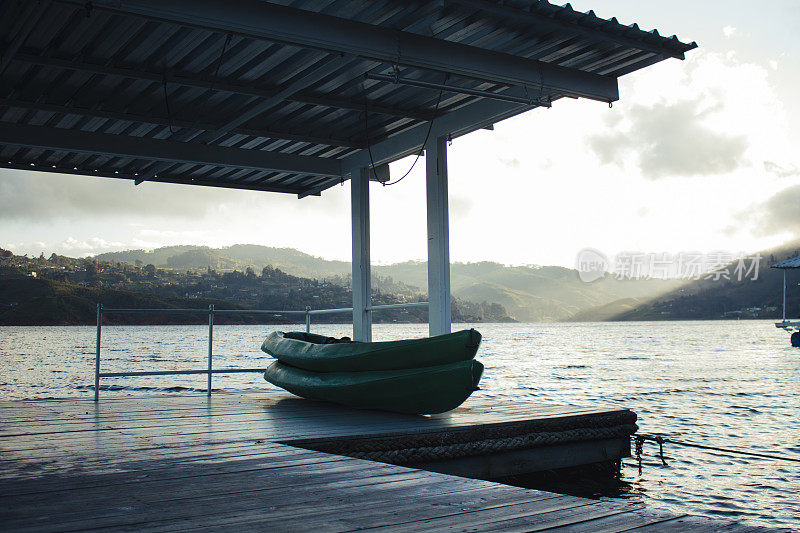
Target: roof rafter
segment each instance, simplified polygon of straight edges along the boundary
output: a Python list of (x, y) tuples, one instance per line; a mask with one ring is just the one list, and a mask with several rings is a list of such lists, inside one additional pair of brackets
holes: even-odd
[[(116, 0), (95, 0), (95, 8), (216, 31), (236, 33), (243, 36), (349, 55), (416, 68), (437, 71), (514, 86), (539, 87), (565, 94), (608, 102), (619, 100), (617, 79), (486, 49), (314, 12), (255, 0), (229, 0), (223, 3), (205, 0), (127, 0), (123, 3)], [(61, 0), (80, 5), (79, 0)]]
[[(528, 11), (500, 4), (487, 0), (444, 0), (445, 4), (455, 5), (475, 10), (480, 10), (504, 18), (510, 18), (524, 21), (530, 25), (551, 30), (566, 31), (585, 38), (600, 39), (627, 47), (635, 48), (657, 54), (663, 57), (670, 57), (681, 59), (685, 57), (683, 51), (667, 49), (663, 46), (653, 45), (643, 40), (630, 37), (620, 34), (613, 34), (608, 31), (602, 32), (583, 27), (575, 23), (562, 20), (542, 14), (532, 10)], [(583, 16), (596, 17), (592, 11)], [(626, 30), (633, 29), (626, 26)]]
[[(17, 53), (12, 60), (31, 64), (77, 71), (127, 78), (139, 81), (148, 81), (161, 84), (166, 79), (167, 83), (186, 87), (212, 90), (218, 92), (263, 98), (274, 98), (280, 89), (252, 86), (236, 83), (223, 78), (211, 78), (199, 79), (190, 77), (184, 74), (151, 72), (146, 70), (94, 64), (86, 62), (74, 61), (27, 53)], [(364, 102), (357, 102), (350, 99), (321, 96), (300, 92), (288, 96), (285, 100), (299, 103), (339, 109), (363, 111), (365, 106)], [(370, 113), (420, 120), (430, 120), (434, 115), (430, 111), (367, 102), (366, 104)]]
[(40, 0), (36, 2), (31, 1), (25, 4), (25, 11), (22, 16), (23, 20), (18, 30), (11, 43), (7, 45), (5, 49), (0, 56), (0, 75), (2, 75), (10, 64), (12, 59), (19, 49), (24, 43), (35, 28), (43, 14), (51, 2), (51, 0)]
[[(438, 136), (447, 135), (451, 137), (457, 137), (479, 129), (490, 127), (494, 123), (531, 109), (537, 106), (486, 99), (467, 105), (436, 120), (431, 128), (430, 138), (434, 139)], [(363, 150), (342, 159), (343, 179), (355, 168), (360, 168), (384, 165), (418, 152), (422, 148), (429, 126), (428, 124), (419, 124), (403, 132), (371, 145), (368, 150)], [(302, 197), (316, 194), (339, 182), (339, 180), (326, 179), (298, 196)]]
[(341, 162), (337, 159), (298, 155), (247, 149), (137, 137), (10, 123), (0, 123), (0, 144), (16, 146), (148, 160), (251, 169), (322, 175), (332, 177), (341, 175)]
[[(165, 127), (173, 126), (184, 128), (192, 128), (202, 130), (216, 130), (220, 127), (214, 124), (158, 115), (146, 115), (102, 109), (81, 107), (40, 102), (31, 102), (14, 99), (0, 98), (0, 106), (16, 107), (28, 110), (64, 114), (72, 114), (86, 117), (128, 121)], [(238, 127), (233, 129), (228, 133), (250, 136), (292, 141), (362, 149), (367, 147), (365, 143), (347, 139), (343, 139), (267, 129)]]
[[(304, 192), (305, 188), (286, 186), (266, 182), (262, 183), (244, 183), (221, 181), (199, 177), (184, 178), (172, 176), (161, 176), (148, 180), (152, 182), (202, 186), (242, 190), (255, 190), (265, 192), (271, 192), (297, 194)], [(56, 165), (39, 165), (32, 167), (26, 164), (15, 164), (0, 159), (0, 167), (29, 171), (34, 170), (40, 172), (51, 172), (61, 174), (131, 180), (135, 180), (137, 176), (121, 171), (110, 171), (102, 168), (91, 171), (80, 168), (65, 167)]]

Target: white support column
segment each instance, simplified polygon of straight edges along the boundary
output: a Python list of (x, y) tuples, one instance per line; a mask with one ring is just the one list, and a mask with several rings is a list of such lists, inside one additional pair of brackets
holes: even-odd
[(447, 147), (447, 138), (443, 136), (430, 139), (426, 147), (426, 181), (428, 248), (428, 290), (429, 312), (429, 332), (431, 336), (449, 333), (451, 329), (449, 240), (448, 180), (446, 151)]
[(366, 310), (370, 304), (371, 292), (370, 249), (369, 187), (369, 175), (366, 168), (352, 168), (351, 174), (352, 257), (353, 327), (353, 339), (357, 341), (370, 342), (372, 338), (372, 326), (371, 313)]

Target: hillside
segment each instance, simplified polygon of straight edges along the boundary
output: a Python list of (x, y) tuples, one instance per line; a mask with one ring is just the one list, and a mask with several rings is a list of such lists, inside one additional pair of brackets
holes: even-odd
[[(451, 266), (452, 293), (457, 299), (474, 302), (494, 302), (504, 306), (510, 315), (520, 321), (539, 321), (564, 319), (578, 312), (625, 298), (647, 299), (671, 291), (679, 286), (680, 282), (669, 280), (618, 280), (609, 278), (590, 283), (582, 283), (573, 269), (550, 266), (507, 266), (493, 262), (455, 263)], [(267, 265), (271, 265), (293, 275), (319, 279), (328, 279), (340, 284), (349, 284), (350, 262), (325, 260), (293, 249), (248, 245), (236, 245), (219, 249), (193, 246), (177, 246), (160, 248), (152, 251), (137, 250), (102, 254), (95, 257), (101, 260), (154, 265), (158, 267), (203, 270), (208, 269), (244, 269), (250, 266), (257, 271)], [(399, 294), (416, 294), (425, 291), (427, 286), (427, 266), (425, 262), (411, 261), (389, 265), (373, 266), (374, 280), (377, 290)]]
[[(681, 287), (657, 298), (646, 300), (622, 299), (575, 314), (569, 319), (574, 321), (679, 320), (726, 319), (747, 318), (780, 319), (782, 314), (783, 274), (781, 270), (768, 268), (771, 264), (800, 255), (800, 240), (761, 253), (757, 278), (744, 277), (740, 280), (734, 275), (736, 262), (727, 265), (718, 271), (727, 274), (692, 281)], [(800, 270), (788, 270), (787, 275), (787, 318), (800, 318)]]
[[(103, 288), (88, 287), (53, 280), (25, 277), (21, 278), (0, 278), (0, 325), (87, 325), (96, 323), (96, 304), (100, 303), (109, 308), (143, 308), (184, 309), (188, 308), (207, 309), (210, 303), (220, 308), (238, 309), (242, 307), (217, 300), (196, 299), (192, 300), (162, 297)], [(207, 323), (207, 316), (194, 314), (132, 315), (109, 314), (103, 318), (105, 324), (178, 324)], [(256, 317), (235, 316), (222, 318), (222, 323), (255, 323)]]
[[(146, 265), (72, 258), (53, 254), (50, 258), (18, 256), (0, 249), (0, 325), (32, 325), (87, 324), (95, 322), (96, 303), (118, 308), (206, 308), (213, 303), (217, 309), (256, 309), (287, 310), (347, 308), (352, 305), (352, 292), (346, 284), (291, 275), (270, 266), (263, 267), (258, 275), (253, 268), (220, 272), (209, 268), (201, 272), (158, 268), (151, 264)], [(510, 321), (505, 309), (496, 303), (476, 302), (454, 299), (452, 303), (452, 319), (457, 322)], [(201, 323), (207, 319), (201, 315), (140, 315), (122, 316), (115, 314), (109, 317), (108, 323)], [(420, 300), (423, 296), (405, 285), (383, 280), (380, 287), (399, 288), (399, 292), (375, 290), (371, 299), (376, 305)], [(427, 323), (427, 310), (422, 307), (379, 311), (372, 317), (375, 322)], [(220, 323), (244, 323), (302, 321), (302, 316), (275, 314), (269, 315), (246, 315), (220, 316)], [(314, 322), (330, 322), (349, 321), (351, 316), (344, 314), (315, 315)]]
[(336, 276), (348, 276), (350, 272), (350, 263), (323, 259), (289, 248), (278, 248), (255, 245), (240, 244), (222, 248), (213, 248), (187, 245), (162, 247), (151, 251), (139, 250), (132, 250), (99, 254), (95, 258), (100, 261), (123, 262), (131, 264), (152, 264), (157, 267), (181, 270), (205, 270), (209, 268), (216, 270), (238, 270), (243, 271), (249, 266), (258, 270), (268, 265), (299, 277), (316, 278), (328, 278)]

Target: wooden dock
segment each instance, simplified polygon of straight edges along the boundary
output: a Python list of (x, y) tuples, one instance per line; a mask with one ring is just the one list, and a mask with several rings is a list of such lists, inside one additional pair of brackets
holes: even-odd
[[(603, 502), (439, 473), (446, 472), (484, 477), (614, 459), (627, 454), (629, 437), (608, 437), (613, 424), (630, 418), (626, 411), (518, 404), (502, 407), (474, 398), (455, 412), (432, 417), (412, 416), (353, 410), (299, 399), (278, 391), (240, 394), (152, 396), (91, 401), (78, 399), (0, 402), (0, 522), (4, 531), (74, 531), (92, 529), (137, 530), (235, 529), (281, 531), (350, 531), (376, 528), (397, 531), (444, 530), (537, 531), (547, 529), (589, 531), (664, 531), (678, 529), (734, 532), (760, 529), (734, 523), (648, 511), (640, 504)], [(417, 467), (400, 466), (358, 457), (392, 460)], [(338, 447), (337, 454), (316, 451)], [(596, 434), (580, 428), (600, 428)], [(509, 445), (498, 452), (497, 443)]]

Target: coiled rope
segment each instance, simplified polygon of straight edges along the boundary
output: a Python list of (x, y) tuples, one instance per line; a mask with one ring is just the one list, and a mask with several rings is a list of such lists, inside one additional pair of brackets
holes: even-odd
[(289, 441), (293, 445), (324, 452), (400, 465), (411, 465), (431, 461), (483, 455), (574, 442), (631, 437), (638, 429), (635, 423), (636, 415), (628, 410), (602, 416), (582, 416), (541, 420), (486, 426), (469, 431), (449, 430), (411, 435), (374, 437), (330, 440), (326, 439), (313, 439)]
[(352, 451), (347, 454), (352, 457), (394, 464), (408, 464), (436, 460), (491, 454), (577, 441), (608, 439), (623, 437), (635, 430), (635, 425), (625, 425), (608, 428), (583, 428), (559, 432), (530, 433), (513, 437), (448, 444), (437, 446), (424, 446), (382, 451)]

